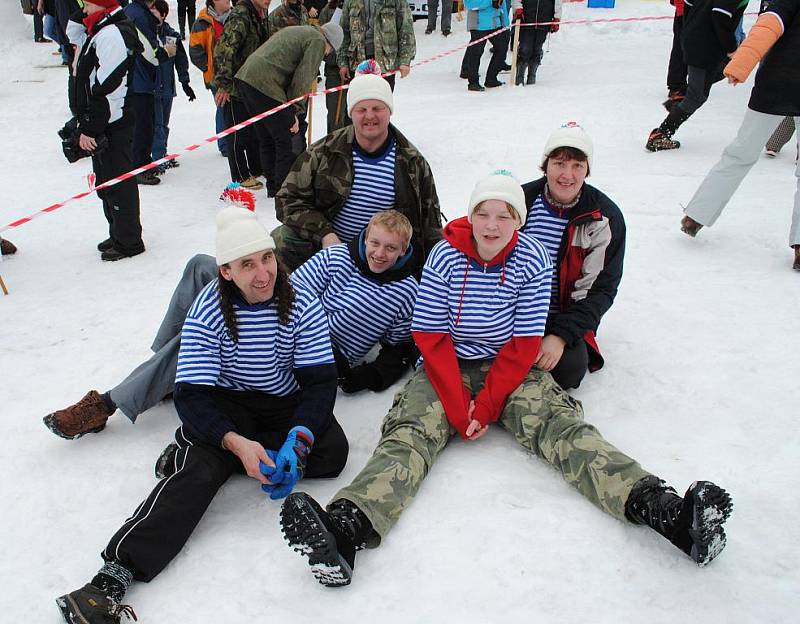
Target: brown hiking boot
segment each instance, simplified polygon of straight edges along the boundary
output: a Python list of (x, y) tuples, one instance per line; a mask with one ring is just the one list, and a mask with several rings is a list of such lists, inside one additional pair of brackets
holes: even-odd
[(240, 183), (242, 187), (248, 190), (253, 191), (260, 190), (264, 188), (263, 183), (254, 176), (251, 176), (244, 180)]
[(0, 238), (0, 253), (3, 255), (12, 255), (16, 253), (17, 249), (15, 245), (6, 239)]
[(794, 252), (794, 256), (793, 269), (799, 271), (800, 271), (800, 244), (795, 244), (797, 245), (793, 245)]
[(690, 236), (695, 237), (703, 225), (697, 222), (687, 215), (683, 215), (685, 216), (681, 219), (681, 231)]
[(76, 439), (88, 433), (98, 432), (105, 428), (107, 419), (116, 411), (108, 407), (99, 393), (92, 389), (77, 403), (64, 409), (49, 414), (43, 418), (43, 422), (54, 434), (66, 439)]
[(654, 152), (666, 150), (676, 149), (680, 147), (680, 142), (673, 140), (666, 134), (656, 127), (650, 134), (645, 146), (648, 151)]

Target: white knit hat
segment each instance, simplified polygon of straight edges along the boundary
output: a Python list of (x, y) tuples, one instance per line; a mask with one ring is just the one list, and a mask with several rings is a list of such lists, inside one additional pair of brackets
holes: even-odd
[(577, 122), (571, 121), (564, 124), (552, 133), (545, 144), (542, 161), (543, 168), (547, 159), (554, 150), (560, 147), (572, 147), (584, 153), (587, 158), (589, 172), (592, 170), (593, 144), (592, 140), (582, 127)]
[(476, 207), (483, 201), (494, 199), (503, 201), (512, 206), (519, 216), (521, 224), (525, 223), (527, 215), (524, 192), (518, 181), (507, 170), (499, 170), (484, 178), (477, 183), (470, 197), (468, 211), (468, 220), (472, 222), (472, 215)]
[(365, 100), (374, 99), (383, 102), (393, 114), (393, 95), (389, 83), (383, 78), (376, 74), (360, 74), (354, 77), (349, 86), (347, 96), (347, 111), (350, 116), (354, 106), (359, 102)]
[(229, 206), (218, 212), (216, 220), (217, 229), (216, 242), (216, 265), (221, 266), (234, 260), (262, 250), (275, 249), (274, 241), (262, 224), (258, 221), (254, 212), (238, 206)]

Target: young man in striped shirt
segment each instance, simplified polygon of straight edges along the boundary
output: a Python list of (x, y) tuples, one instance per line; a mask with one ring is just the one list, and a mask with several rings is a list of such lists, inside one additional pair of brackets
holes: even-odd
[[(393, 384), (408, 368), (417, 353), (411, 338), (411, 319), (418, 288), (414, 274), (418, 271), (410, 243), (412, 228), (407, 218), (393, 209), (376, 213), (364, 229), (347, 243), (334, 245), (321, 250), (291, 274), (292, 283), (301, 284), (319, 297), (328, 319), (341, 388), (348, 393), (364, 390), (381, 391)], [(364, 358), (376, 344), (380, 344), (379, 354), (371, 363), (361, 363)]]
[(89, 584), (56, 600), (66, 622), (118, 622), (120, 614), (133, 610), (120, 603), (132, 580), (150, 581), (179, 553), (219, 489), (233, 473), (243, 473), (257, 481), (273, 500), (286, 496), (303, 476), (333, 478), (342, 471), (348, 456), (348, 442), (333, 413), (336, 391), (336, 373), (325, 316), (318, 299), (301, 286), (293, 287), (274, 254), (274, 242), (252, 212), (233, 205), (220, 212), (217, 218), (217, 251), (218, 277), (204, 288), (191, 307), (182, 329), (175, 390), (175, 406), (182, 423), (175, 433), (175, 442), (158, 461), (163, 476), (156, 487), (111, 539), (102, 554), (105, 563)]
[(439, 455), (456, 432), (466, 441), (477, 441), (495, 421), (513, 435), (519, 444), (555, 467), (571, 485), (598, 507), (618, 518), (650, 526), (702, 566), (707, 564), (726, 546), (723, 525), (733, 507), (726, 492), (708, 481), (695, 482), (683, 497), (605, 440), (595, 428), (583, 420), (582, 405), (564, 392), (548, 374), (533, 367), (545, 326), (550, 296), (551, 262), (545, 248), (535, 239), (517, 231), (525, 220), (525, 199), (521, 187), (508, 175), (496, 174), (479, 182), (470, 199), (467, 217), (451, 221), (444, 230), (445, 239), (433, 249), (424, 268), (412, 325), (414, 337), (425, 362), (398, 395), (383, 423), (381, 440), (364, 468), (351, 483), (336, 494), (326, 510), (304, 492), (292, 493), (284, 502), (281, 514), (282, 531), (290, 546), (307, 557), (313, 574), (325, 586), (349, 585), (357, 549), (378, 546), (410, 504)]
[[(410, 320), (417, 288), (418, 265), (409, 241), (412, 235), (410, 222), (395, 210), (375, 214), (366, 229), (348, 243), (327, 248), (294, 273), (290, 279), (299, 282), (320, 299), (331, 329), (340, 387), (347, 393), (366, 389), (381, 391), (393, 384), (409, 367), (417, 353), (410, 336)], [(214, 257), (200, 254), (189, 260), (152, 345), (153, 356), (133, 370), (123, 381), (103, 394), (91, 389), (78, 403), (44, 416), (44, 424), (59, 437), (72, 439), (103, 430), (108, 420), (118, 409), (134, 423), (140, 414), (158, 403), (174, 390), (182, 327), (188, 311), (198, 295), (219, 274)], [(382, 348), (374, 362), (361, 364), (361, 360), (379, 342)]]
[(310, 147), (296, 159), (276, 197), (276, 215), (283, 224), (272, 232), (278, 246), (278, 252), (292, 271), (321, 249), (352, 240), (367, 224), (372, 215), (382, 210), (393, 208), (408, 217), (413, 229), (412, 241), (415, 257), (420, 267), (434, 245), (441, 237), (441, 218), (434, 180), (429, 165), (416, 149), (390, 122), (394, 104), (390, 85), (377, 74), (359, 74), (351, 81), (347, 94), (347, 110), (354, 123), (328, 135)]
[(612, 305), (622, 276), (626, 229), (623, 215), (615, 203), (597, 189), (584, 182), (592, 167), (593, 144), (587, 133), (576, 122), (569, 122), (552, 133), (545, 146), (541, 168), (546, 176), (523, 185), (528, 215), (521, 231), (534, 237), (544, 245), (554, 266), (551, 300), (545, 333), (535, 363), (538, 368), (549, 372), (563, 389), (577, 388), (588, 369), (593, 372), (604, 365), (595, 337), (601, 318)]

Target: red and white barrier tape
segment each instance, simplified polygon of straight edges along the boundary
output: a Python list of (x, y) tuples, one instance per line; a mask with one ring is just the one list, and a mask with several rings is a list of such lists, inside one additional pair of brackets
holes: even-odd
[[(175, 159), (246, 127), (294, 104), (306, 98), (333, 93), (346, 89), (350, 86), (345, 84), (300, 96), (267, 111), (263, 112), (209, 137), (198, 143), (189, 146), (178, 152), (169, 154), (158, 160), (128, 172), (95, 186), (93, 175), (89, 176), (89, 190), (75, 195), (38, 211), (28, 216), (16, 220), (0, 228), (0, 233), (19, 227), (37, 218), (55, 211), (70, 203), (88, 196), (96, 191), (108, 188), (168, 161)], [(557, 23), (561, 26), (570, 25), (666, 20), (673, 20), (672, 15), (620, 18), (609, 18), (523, 23), (519, 26), (551, 25)], [(485, 36), (415, 63), (412, 67), (417, 67), (431, 63), (489, 39), (498, 33), (516, 27), (515, 22), (509, 26), (494, 31)], [(398, 74), (399, 70), (383, 74), (383, 76)]]

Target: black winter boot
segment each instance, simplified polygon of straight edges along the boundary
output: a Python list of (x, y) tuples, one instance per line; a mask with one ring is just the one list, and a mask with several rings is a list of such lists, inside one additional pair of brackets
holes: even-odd
[(674, 149), (680, 148), (680, 142), (672, 140), (672, 137), (678, 129), (690, 116), (681, 107), (676, 105), (670, 112), (660, 126), (651, 132), (646, 143), (646, 149), (652, 152)]
[(711, 562), (726, 546), (726, 536), (722, 526), (729, 516), (733, 507), (729, 494), (723, 489), (709, 481), (696, 481), (687, 491), (682, 500), (673, 488), (666, 486), (663, 481), (654, 476), (648, 476), (636, 483), (626, 502), (626, 517), (634, 523), (648, 525), (688, 555), (701, 567)]
[(519, 86), (524, 85), (525, 81), (525, 73), (529, 63), (519, 63), (516, 70), (515, 85)]
[(312, 498), (305, 493), (297, 492), (288, 496), (282, 505), (281, 516), (281, 526), (284, 537), (289, 545), (296, 551), (307, 556), (312, 573), (321, 585), (333, 587), (350, 584), (354, 566), (355, 552), (365, 547), (365, 540), (372, 531), (371, 523), (359, 508), (349, 500), (341, 499), (332, 502), (326, 511)]
[(528, 85), (532, 85), (536, 84), (536, 77), (539, 65), (540, 64), (530, 64), (528, 67), (528, 74), (526, 84)]
[(161, 453), (155, 464), (154, 472), (157, 479), (161, 479), (170, 476), (176, 472), (175, 457), (179, 448), (176, 443), (170, 443)]

